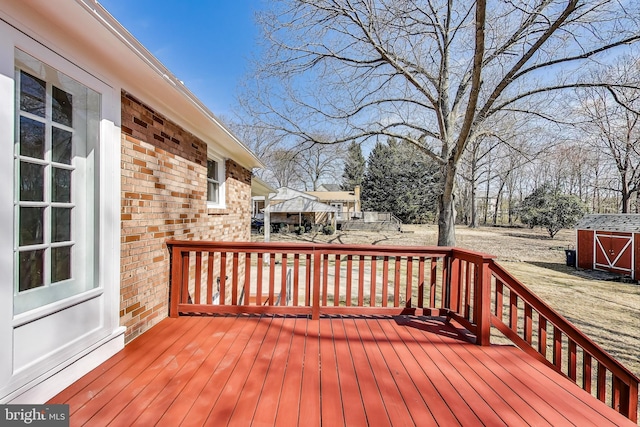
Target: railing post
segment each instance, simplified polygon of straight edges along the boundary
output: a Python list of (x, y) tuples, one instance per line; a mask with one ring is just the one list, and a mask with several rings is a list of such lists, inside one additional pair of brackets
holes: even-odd
[(170, 255), (171, 280), (170, 289), (170, 305), (169, 316), (173, 318), (178, 317), (178, 305), (181, 293), (182, 265), (182, 259), (180, 249), (172, 245)]
[(321, 273), (321, 269), (322, 253), (314, 248), (313, 251), (313, 282), (312, 313), (312, 320), (319, 320), (320, 302)]
[(491, 272), (490, 267), (491, 259), (483, 258), (477, 266), (479, 269), (478, 279), (475, 284), (474, 295), (474, 311), (477, 311), (477, 321), (476, 344), (483, 346), (490, 346), (490, 324), (491, 286)]

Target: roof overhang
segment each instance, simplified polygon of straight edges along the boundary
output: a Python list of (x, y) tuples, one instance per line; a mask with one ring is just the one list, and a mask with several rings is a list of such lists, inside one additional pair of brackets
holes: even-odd
[(268, 198), (269, 194), (273, 194), (277, 190), (264, 181), (257, 177), (253, 176), (251, 183), (251, 193), (252, 197), (257, 197)]

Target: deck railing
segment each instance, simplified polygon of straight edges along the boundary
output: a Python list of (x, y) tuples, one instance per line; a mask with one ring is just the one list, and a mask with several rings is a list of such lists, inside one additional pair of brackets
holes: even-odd
[(456, 248), (355, 245), (174, 241), (167, 241), (171, 251), (170, 317), (182, 314), (246, 313), (308, 315), (315, 319), (322, 315), (354, 315), (409, 314), (446, 316), (456, 321), (474, 335), (477, 345), (490, 345), (492, 325), (523, 350), (575, 381), (578, 385), (632, 420), (637, 422), (638, 378), (547, 305), (495, 262), (492, 256)]

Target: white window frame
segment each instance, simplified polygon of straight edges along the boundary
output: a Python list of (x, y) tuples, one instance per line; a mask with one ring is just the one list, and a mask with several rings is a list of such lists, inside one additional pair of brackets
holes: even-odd
[[(94, 179), (96, 156), (100, 137), (99, 132), (100, 94), (54, 67), (19, 49), (15, 49), (16, 70), (15, 79), (16, 139), (15, 150), (19, 148), (20, 122), (22, 118), (42, 124), (45, 130), (45, 152), (43, 160), (22, 156), (18, 151), (14, 152), (15, 165), (14, 198), (15, 219), (14, 258), (14, 314), (24, 313), (93, 289), (98, 285), (94, 274), (97, 261), (93, 250), (97, 237), (94, 224), (97, 192)], [(20, 104), (22, 71), (46, 82), (46, 113), (43, 117), (21, 111)], [(17, 224), (20, 208), (38, 207), (43, 209), (43, 242), (37, 245), (19, 246), (18, 238), (19, 228)], [(43, 187), (44, 199), (40, 202), (20, 201), (18, 175), (21, 163), (43, 165), (44, 175)], [(19, 264), (20, 252), (37, 250), (43, 251), (43, 285), (19, 292)], [(54, 86), (71, 94), (77, 99), (73, 101), (73, 127), (62, 125), (51, 119), (51, 91)], [(52, 128), (60, 129), (73, 135), (72, 157), (70, 164), (56, 163), (52, 160), (51, 133)], [(70, 277), (58, 283), (51, 279), (51, 251), (57, 247), (67, 247), (71, 248)], [(50, 189), (53, 169), (66, 170), (72, 174), (71, 189), (71, 201), (64, 203), (53, 201)], [(51, 211), (57, 208), (69, 209), (71, 217), (71, 237), (60, 243), (54, 243), (51, 234)], [(86, 102), (93, 102), (95, 110), (82, 110), (90, 105), (83, 102), (83, 96), (91, 92), (91, 100), (84, 98)], [(94, 123), (91, 133), (86, 133), (90, 122)]]
[[(226, 207), (225, 186), (226, 176), (225, 163), (224, 159), (210, 153), (207, 155), (207, 165), (205, 165), (206, 192), (207, 208), (221, 209)], [(209, 182), (215, 182), (218, 186), (218, 197), (217, 201), (209, 201)], [(208, 161), (213, 161), (217, 163), (217, 179), (210, 181), (208, 174)]]
[[(6, 345), (0, 355), (0, 402), (10, 402), (18, 398), (23, 402), (46, 401), (63, 387), (123, 347), (125, 327), (119, 326), (120, 282), (120, 222), (113, 219), (120, 217), (121, 133), (119, 128), (121, 119), (120, 87), (107, 77), (92, 70), (83, 60), (84, 56), (70, 56), (66, 44), (47, 28), (42, 29), (49, 37), (40, 41), (0, 20), (0, 133), (0, 147), (6, 155), (0, 157), (0, 204), (8, 208), (0, 211), (0, 266), (7, 274), (0, 288), (0, 340)], [(15, 108), (15, 48), (22, 51), (89, 88), (101, 94), (100, 109), (99, 143), (93, 154), (96, 174), (93, 225), (95, 239), (93, 245), (95, 263), (88, 274), (94, 278), (94, 287), (86, 291), (20, 314), (15, 313), (13, 302), (15, 283), (13, 279), (15, 240), (14, 211), (11, 207), (15, 196), (14, 169), (15, 165), (14, 150), (16, 113)]]
[(344, 206), (343, 203), (339, 202), (335, 202), (330, 204), (332, 207), (336, 208), (336, 219), (338, 220), (342, 220), (343, 216), (343, 210)]

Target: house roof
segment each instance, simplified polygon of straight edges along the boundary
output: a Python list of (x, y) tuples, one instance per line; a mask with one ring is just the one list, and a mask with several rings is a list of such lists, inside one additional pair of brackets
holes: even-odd
[[(34, 38), (50, 40), (50, 48), (72, 62), (85, 65), (96, 77), (115, 89), (121, 89), (132, 94), (138, 99), (204, 141), (216, 154), (233, 159), (245, 168), (264, 167), (259, 159), (172, 73), (147, 49), (95, 0), (31, 0), (16, 2), (4, 2), (0, 15)], [(56, 40), (64, 40), (64, 44), (72, 47), (66, 48), (56, 44)], [(120, 118), (115, 116), (114, 120), (119, 126)]]
[(640, 214), (595, 214), (591, 215), (587, 215), (577, 224), (575, 228), (581, 230), (594, 230), (611, 231), (634, 232), (640, 232)]
[(336, 208), (314, 200), (299, 196), (270, 206), (268, 210), (272, 213), (288, 213), (311, 212), (336, 212)]
[(318, 200), (317, 197), (307, 193), (287, 187), (281, 187), (276, 190), (276, 195), (270, 198), (270, 200), (275, 201), (281, 201), (293, 199), (299, 197), (301, 197), (312, 200)]
[(340, 185), (338, 184), (322, 184), (318, 187), (318, 191), (342, 191), (342, 189)]
[(316, 191), (306, 193), (315, 197), (321, 201), (329, 201), (350, 202), (354, 202), (358, 201), (358, 198), (353, 191)]

